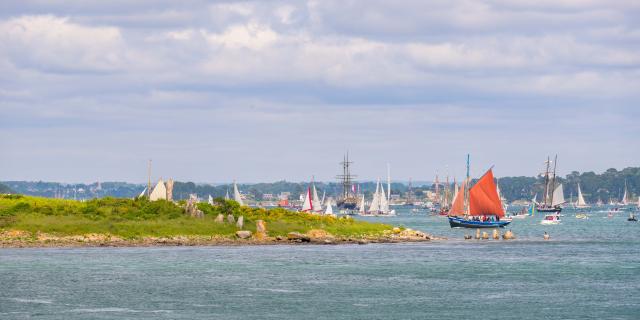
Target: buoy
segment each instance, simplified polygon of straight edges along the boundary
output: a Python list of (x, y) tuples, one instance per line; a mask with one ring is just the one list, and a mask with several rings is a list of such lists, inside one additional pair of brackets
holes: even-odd
[(480, 230), (478, 229), (476, 229), (476, 232), (475, 239), (480, 239)]
[(544, 234), (543, 238), (545, 239), (543, 240), (549, 240), (550, 238), (550, 236), (545, 230)]
[(482, 232), (482, 239), (487, 240), (489, 239), (489, 236), (487, 232)]
[(500, 235), (497, 229), (494, 229), (493, 232), (493, 236), (492, 234), (493, 239), (498, 240), (499, 240), (500, 236)]

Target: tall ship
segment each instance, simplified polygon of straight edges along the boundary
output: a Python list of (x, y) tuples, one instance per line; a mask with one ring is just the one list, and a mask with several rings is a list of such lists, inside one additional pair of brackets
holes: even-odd
[(460, 227), (467, 228), (489, 228), (504, 227), (512, 221), (506, 220), (501, 220), (505, 214), (497, 189), (493, 173), (491, 167), (472, 187), (469, 172), (469, 155), (467, 155), (467, 175), (461, 186), (460, 190), (454, 198), (449, 213), (448, 220), (452, 228)]
[(337, 201), (337, 206), (339, 209), (350, 210), (355, 210), (358, 206), (358, 199), (356, 195), (354, 181), (355, 175), (351, 174), (350, 167), (354, 162), (349, 161), (349, 157), (348, 152), (344, 157), (343, 161), (340, 164), (343, 170), (342, 174), (337, 176), (340, 181), (342, 185), (342, 192)]
[(563, 187), (561, 183), (556, 184), (556, 172), (557, 156), (556, 154), (553, 164), (553, 170), (551, 173), (551, 162), (549, 156), (545, 163), (546, 165), (546, 169), (544, 173), (544, 190), (542, 202), (537, 204), (536, 211), (543, 213), (560, 213), (562, 209), (561, 205), (565, 203), (564, 196)]

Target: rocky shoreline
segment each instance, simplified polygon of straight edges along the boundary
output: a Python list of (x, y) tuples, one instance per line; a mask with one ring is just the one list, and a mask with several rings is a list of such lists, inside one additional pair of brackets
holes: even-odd
[(33, 233), (20, 230), (7, 230), (0, 233), (0, 248), (55, 248), (78, 247), (144, 247), (167, 246), (227, 246), (260, 245), (330, 245), (386, 243), (426, 242), (439, 239), (426, 233), (416, 230), (395, 228), (378, 236), (369, 236), (365, 235), (354, 237), (344, 237), (332, 235), (323, 230), (317, 229), (311, 230), (306, 233), (291, 232), (284, 236), (268, 236), (264, 233), (260, 233), (238, 236), (230, 236), (214, 235), (208, 236), (198, 235), (163, 237), (154, 237), (150, 236), (131, 239), (125, 239), (111, 234), (90, 234), (63, 236), (37, 232)]

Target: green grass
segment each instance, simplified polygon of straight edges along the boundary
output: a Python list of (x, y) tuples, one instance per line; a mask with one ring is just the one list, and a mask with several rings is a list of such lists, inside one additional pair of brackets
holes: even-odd
[(15, 195), (1, 195), (0, 200), (0, 230), (21, 230), (34, 233), (39, 232), (62, 236), (94, 233), (115, 235), (127, 239), (133, 239), (150, 236), (159, 237), (184, 236), (219, 236), (232, 237), (237, 229), (235, 225), (214, 223), (214, 219), (219, 214), (227, 215), (232, 214), (236, 219), (242, 215), (245, 221), (245, 230), (255, 231), (255, 220), (264, 220), (267, 224), (267, 229), (270, 236), (284, 235), (293, 231), (304, 233), (312, 229), (322, 229), (336, 236), (349, 237), (376, 236), (393, 227), (388, 225), (288, 211), (280, 208), (267, 210), (258, 208), (240, 207), (236, 202), (217, 199), (215, 206), (204, 203), (198, 204), (198, 208), (204, 212), (204, 218), (195, 218), (185, 215), (184, 210), (180, 205), (165, 201), (150, 202), (144, 199), (130, 199), (108, 198), (90, 200), (85, 202)]

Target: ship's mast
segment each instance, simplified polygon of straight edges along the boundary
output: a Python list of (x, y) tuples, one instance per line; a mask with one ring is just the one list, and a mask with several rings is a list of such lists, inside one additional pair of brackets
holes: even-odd
[(337, 177), (342, 183), (342, 199), (346, 199), (350, 198), (351, 194), (351, 187), (353, 183), (353, 179), (355, 176), (350, 173), (350, 166), (353, 162), (349, 161), (349, 155), (347, 151), (341, 163), (343, 169), (343, 173)]
[(557, 159), (557, 155), (556, 153), (554, 160), (554, 164), (553, 175), (551, 180), (551, 184), (552, 188), (551, 191), (550, 206), (553, 206), (553, 199), (555, 188), (556, 173)]
[(546, 207), (548, 203), (547, 201), (548, 199), (548, 195), (549, 177), (549, 171), (550, 161), (549, 156), (546, 162), (545, 161), (546, 165), (545, 176), (544, 175), (545, 180), (544, 181), (544, 185), (543, 202)]
[(470, 181), (470, 156), (471, 155), (467, 154), (466, 175), (466, 181), (464, 191), (463, 189), (464, 195), (464, 206), (465, 216), (468, 216), (470, 212), (469, 203), (470, 198), (469, 193), (470, 185), (469, 187)]

